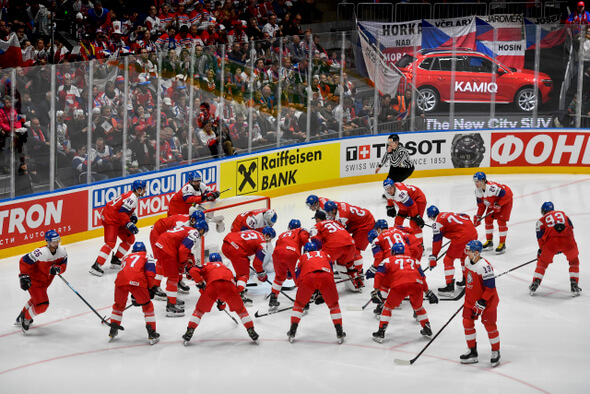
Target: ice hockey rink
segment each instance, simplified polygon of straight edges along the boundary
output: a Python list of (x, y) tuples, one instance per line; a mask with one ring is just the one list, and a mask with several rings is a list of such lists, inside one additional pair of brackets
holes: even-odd
[[(373, 304), (363, 311), (359, 308), (369, 299), (373, 281), (369, 279), (363, 293), (349, 293), (339, 284), (344, 329), (347, 334), (344, 344), (338, 345), (326, 304), (311, 307), (300, 323), (295, 343), (288, 343), (286, 334), (290, 325), (290, 311), (254, 319), (255, 311), (266, 312), (268, 303), (264, 298), (271, 288), (266, 284), (248, 288), (255, 305), (249, 309), (260, 337), (260, 345), (253, 344), (243, 327), (215, 308), (203, 318), (189, 345), (184, 347), (181, 339), (198, 296), (194, 285), (188, 295), (181, 296), (186, 302), (186, 315), (180, 318), (165, 318), (165, 302), (154, 300), (160, 343), (148, 345), (143, 314), (139, 308), (130, 308), (124, 315), (122, 324), (125, 328), (113, 342), (108, 342), (108, 327), (57, 277), (49, 289), (50, 307), (46, 313), (37, 317), (27, 334), (12, 324), (29, 295), (18, 287), (18, 256), (0, 261), (0, 393), (155, 393), (159, 392), (248, 393), (364, 393), (380, 391), (447, 393), (467, 392), (492, 393), (590, 393), (590, 342), (587, 331), (590, 324), (589, 286), (590, 180), (589, 175), (495, 175), (489, 174), (487, 178), (509, 185), (515, 193), (505, 255), (483, 252), (493, 265), (497, 275), (535, 258), (537, 249), (535, 226), (543, 202), (552, 200), (557, 210), (564, 210), (572, 219), (580, 252), (580, 297), (571, 298), (567, 260), (561, 255), (557, 255), (535, 297), (530, 297), (528, 290), (536, 263), (532, 263), (496, 279), (499, 297), (498, 320), (501, 342), (501, 364), (494, 369), (489, 365), (490, 347), (485, 328), (477, 321), (479, 364), (461, 365), (458, 358), (466, 349), (460, 313), (456, 316), (420, 358), (411, 367), (394, 364), (394, 358), (411, 360), (429, 341), (419, 334), (420, 325), (413, 319), (410, 304), (404, 301), (401, 309), (395, 310), (383, 344), (373, 342), (371, 335), (379, 325), (372, 312)], [(63, 276), (102, 315), (110, 317), (116, 271), (108, 268), (102, 279), (87, 273), (102, 244), (102, 237), (65, 245), (69, 255), (68, 269)], [(473, 215), (475, 211), (474, 185), (470, 175), (433, 178), (411, 178), (406, 182), (423, 188), (429, 204), (436, 204), (441, 211), (463, 212)], [(386, 218), (381, 182), (316, 190), (314, 194), (368, 208), (377, 219)], [(309, 191), (272, 199), (272, 207), (278, 212), (277, 233), (284, 232), (290, 219), (298, 218), (307, 229), (313, 225), (312, 214), (304, 203)], [(462, 305), (462, 300), (425, 306), (435, 334)], [(429, 285), (433, 290), (444, 285), (442, 259), (435, 270), (426, 272)], [(430, 228), (424, 227), (426, 253), (421, 262), (425, 268), (432, 240)], [(140, 228), (138, 239), (148, 244), (149, 227)], [(364, 254), (365, 269), (372, 262), (371, 252), (368, 248)], [(281, 307), (293, 305), (288, 299), (280, 295)], [(483, 239), (483, 225), (477, 228)], [(295, 290), (286, 293), (294, 298)], [(494, 241), (498, 243), (497, 228)]]

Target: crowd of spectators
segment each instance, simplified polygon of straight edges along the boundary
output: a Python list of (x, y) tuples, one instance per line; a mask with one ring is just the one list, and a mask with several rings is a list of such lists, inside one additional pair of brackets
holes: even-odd
[[(373, 109), (369, 101), (356, 96), (356, 85), (348, 78), (339, 40), (332, 45), (335, 49), (326, 48), (326, 38), (301, 29), (302, 20), (312, 18), (313, 0), (187, 1), (170, 3), (158, 0), (144, 7), (144, 13), (126, 8), (125, 2), (101, 0), (60, 1), (49, 4), (33, 0), (25, 4), (15, 4), (3, 12), (0, 22), (0, 39), (6, 40), (9, 34), (17, 34), (22, 45), (23, 58), (33, 67), (18, 67), (13, 82), (8, 70), (0, 70), (0, 92), (5, 98), (0, 113), (0, 172), (8, 166), (10, 156), (6, 153), (12, 124), (15, 130), (15, 152), (28, 160), (38, 179), (47, 176), (50, 150), (48, 132), (52, 125), (51, 108), (55, 109), (56, 163), (58, 169), (70, 169), (74, 182), (85, 183), (89, 166), (91, 181), (120, 176), (124, 165), (128, 173), (152, 171), (158, 159), (160, 168), (184, 163), (190, 157), (197, 159), (233, 155), (249, 148), (276, 145), (278, 137), (287, 144), (306, 140), (308, 124), (312, 139), (336, 133), (341, 118), (345, 136), (369, 127)], [(58, 11), (65, 6), (75, 18), (71, 29), (79, 44), (70, 51), (57, 39), (49, 45), (49, 8)], [(88, 153), (88, 126), (91, 130), (91, 148)], [(14, 103), (9, 96), (14, 86), (16, 93)], [(192, 89), (192, 117), (190, 109), (190, 85)], [(55, 95), (50, 86), (53, 77), (55, 81)], [(51, 64), (56, 64), (54, 77)]]

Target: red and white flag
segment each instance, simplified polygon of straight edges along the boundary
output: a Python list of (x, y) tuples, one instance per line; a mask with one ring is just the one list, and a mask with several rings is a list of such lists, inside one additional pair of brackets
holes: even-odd
[(21, 66), (22, 64), (22, 54), (20, 45), (15, 32), (9, 36), (8, 41), (0, 40), (0, 68), (7, 68)]

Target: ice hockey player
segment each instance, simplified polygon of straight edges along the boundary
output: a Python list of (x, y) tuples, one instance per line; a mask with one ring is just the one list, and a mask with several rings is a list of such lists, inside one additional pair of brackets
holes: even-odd
[(111, 268), (117, 268), (121, 266), (121, 259), (127, 252), (135, 242), (135, 236), (139, 231), (136, 225), (138, 218), (136, 212), (138, 205), (138, 201), (145, 193), (146, 185), (146, 181), (142, 180), (136, 180), (131, 184), (133, 189), (108, 202), (101, 212), (101, 219), (104, 230), (104, 244), (101, 249), (95, 262), (88, 271), (92, 274), (98, 276), (103, 276), (104, 271), (101, 267), (105, 264), (106, 260), (114, 249), (117, 241), (117, 237), (122, 240), (116, 252), (111, 259)]
[(441, 250), (443, 237), (450, 240), (450, 244), (445, 253), (443, 261), (446, 286), (438, 289), (438, 295), (445, 297), (453, 297), (455, 289), (455, 281), (454, 277), (455, 273), (454, 262), (458, 258), (460, 261), (463, 280), (457, 282), (457, 286), (465, 287), (464, 270), (464, 264), (466, 256), (465, 249), (467, 243), (472, 240), (478, 237), (477, 231), (469, 216), (462, 213), (440, 212), (436, 206), (432, 205), (427, 210), (427, 216), (433, 221), (432, 228), (433, 235), (432, 252), (429, 258), (429, 265), (431, 270), (437, 266), (438, 255)]
[(539, 247), (537, 256), (538, 258), (532, 284), (528, 287), (532, 296), (536, 292), (543, 278), (548, 265), (552, 263), (554, 256), (559, 253), (563, 253), (566, 257), (569, 264), (570, 286), (572, 296), (579, 296), (582, 289), (578, 286), (579, 282), (579, 251), (574, 236), (573, 229), (574, 227), (569, 217), (562, 211), (556, 211), (552, 202), (544, 202), (541, 207), (542, 217), (536, 222), (536, 233)]
[(354, 259), (354, 266), (361, 276), (363, 273), (363, 265), (362, 252), (366, 249), (369, 244), (368, 239), (368, 233), (375, 227), (375, 221), (373, 215), (368, 210), (347, 203), (341, 202), (328, 201), (323, 205), (328, 219), (337, 221), (341, 223), (351, 235), (355, 243), (356, 251)]
[[(423, 294), (425, 294), (431, 304), (438, 303), (438, 299), (434, 293), (429, 290), (425, 277), (420, 266), (419, 261), (405, 254), (404, 243), (394, 243), (392, 247), (393, 255), (385, 260), (375, 276), (374, 289), (371, 294), (371, 300), (377, 304), (384, 304), (378, 330), (372, 334), (373, 340), (382, 344), (392, 314), (392, 310), (399, 306), (404, 298), (408, 296), (412, 307), (417, 319), (421, 326), (420, 334), (427, 336), (432, 336), (431, 326), (426, 311), (423, 306)], [(387, 294), (384, 301), (381, 291)]]
[(364, 282), (362, 278), (362, 265), (359, 269), (354, 266), (354, 258), (356, 254), (356, 249), (353, 238), (343, 226), (338, 222), (331, 220), (327, 220), (325, 212), (317, 209), (314, 216), (316, 223), (314, 227), (309, 231), (313, 242), (319, 244), (324, 252), (330, 256), (330, 260), (336, 264), (335, 270), (343, 274), (348, 276), (348, 280), (344, 282), (347, 289), (353, 292), (360, 292), (364, 286)]
[(178, 284), (180, 280), (180, 273), (185, 271), (186, 265), (196, 260), (192, 249), (200, 242), (200, 238), (210, 229), (205, 221), (201, 220), (194, 223), (194, 227), (186, 227), (182, 226), (173, 228), (160, 236), (156, 244), (155, 254), (157, 259), (162, 266), (163, 274), (167, 279), (166, 290), (167, 296), (166, 317), (180, 317), (184, 315), (184, 303), (177, 302), (178, 290)]
[(156, 332), (156, 323), (154, 307), (151, 301), (154, 297), (156, 285), (155, 280), (155, 264), (153, 259), (147, 253), (146, 248), (143, 242), (136, 242), (132, 248), (132, 252), (123, 257), (122, 268), (117, 275), (115, 282), (114, 302), (111, 315), (111, 326), (109, 334), (110, 341), (114, 340), (118, 333), (126, 306), (129, 294), (131, 295), (133, 305), (137, 306), (141, 306), (144, 314), (148, 336), (148, 340), (151, 346), (159, 341), (160, 334)]
[(401, 183), (395, 183), (389, 178), (383, 182), (385, 194), (387, 201), (387, 216), (394, 218), (395, 225), (402, 225), (406, 218), (410, 220), (410, 226), (417, 238), (422, 238), (422, 228), (425, 224), (422, 216), (426, 208), (426, 198), (424, 194), (418, 187)]
[(314, 212), (318, 210), (324, 210), (324, 204), (330, 199), (323, 197), (319, 197), (316, 195), (311, 194), (313, 195), (309, 195), (306, 199), (306, 204), (308, 208)]
[(232, 272), (223, 263), (220, 254), (216, 253), (212, 253), (209, 257), (209, 262), (201, 266), (197, 265), (189, 269), (188, 274), (194, 280), (201, 291), (201, 293), (189, 322), (186, 332), (182, 337), (186, 346), (191, 339), (204, 314), (210, 311), (213, 305), (217, 302), (217, 307), (220, 311), (224, 309), (228, 306), (230, 310), (238, 314), (251, 339), (257, 344), (259, 336), (256, 332), (251, 318), (247, 311), (238, 291)]
[(46, 246), (40, 247), (25, 255), (20, 259), (19, 266), (19, 279), (21, 289), (29, 292), (30, 298), (21, 311), (16, 320), (15, 325), (20, 326), (23, 332), (27, 332), (33, 322), (33, 317), (43, 313), (49, 308), (49, 301), (47, 290), (51, 284), (55, 276), (66, 271), (68, 258), (67, 253), (64, 247), (60, 245), (61, 238), (57, 231), (53, 230), (48, 230), (45, 235)]
[(279, 305), (278, 296), (282, 288), (283, 282), (287, 279), (289, 275), (293, 278), (295, 277), (295, 267), (298, 260), (301, 255), (302, 248), (309, 240), (309, 233), (306, 229), (302, 228), (300, 220), (296, 219), (292, 219), (288, 225), (288, 230), (278, 236), (272, 256), (272, 260), (275, 273), (275, 277), (273, 281), (272, 288), (269, 300), (269, 312), (276, 311)]
[(318, 250), (316, 244), (312, 242), (309, 242), (304, 245), (304, 254), (299, 258), (296, 268), (296, 274), (297, 292), (291, 318), (291, 325), (287, 334), (289, 342), (293, 342), (305, 307), (308, 303), (314, 293), (318, 292), (322, 295), (329, 310), (331, 318), (335, 328), (337, 339), (339, 344), (343, 343), (346, 334), (343, 330), (342, 325), (342, 317), (340, 307), (338, 302), (339, 298), (333, 274), (331, 260), (328, 254), (324, 251)]
[(187, 181), (180, 190), (175, 193), (169, 203), (168, 216), (179, 214), (189, 214), (189, 210), (191, 206), (200, 204), (204, 202), (209, 202), (214, 201), (219, 198), (220, 192), (212, 190), (203, 183), (202, 182), (202, 177), (198, 171), (193, 171), (188, 174)]
[(246, 297), (246, 285), (250, 275), (250, 256), (254, 256), (252, 264), (259, 281), (264, 282), (269, 279), (263, 265), (269, 262), (272, 255), (272, 246), (271, 241), (276, 235), (275, 230), (269, 226), (265, 226), (261, 232), (253, 230), (248, 230), (237, 232), (231, 232), (226, 235), (223, 241), (222, 252), (230, 261), (236, 274), (237, 288), (246, 306), (252, 306), (252, 300)]
[(477, 172), (473, 177), (476, 188), (475, 193), (478, 211), (474, 216), (473, 221), (476, 227), (481, 223), (482, 219), (485, 221), (485, 227), (486, 241), (483, 245), (483, 250), (491, 250), (493, 246), (494, 219), (498, 222), (499, 238), (499, 244), (495, 251), (496, 255), (505, 253), (506, 247), (506, 239), (508, 228), (507, 223), (510, 218), (513, 202), (513, 194), (510, 188), (505, 185), (487, 180), (485, 172)]
[[(202, 211), (195, 209), (190, 215), (180, 214), (170, 216), (157, 220), (150, 232), (150, 241), (151, 249), (155, 255), (157, 239), (159, 239), (160, 235), (178, 226), (193, 227), (196, 222), (200, 220), (205, 220), (205, 216)], [(161, 263), (156, 260), (156, 280), (158, 284), (162, 281), (163, 274)], [(159, 300), (166, 300), (168, 295), (157, 285), (155, 292), (155, 298)], [(178, 288), (180, 292), (189, 293), (189, 288), (183, 282), (181, 278)], [(196, 256), (197, 259), (200, 256)]]
[(491, 347), (491, 363), (494, 368), (500, 361), (500, 339), (496, 323), (497, 319), (497, 308), (499, 301), (497, 290), (495, 286), (495, 277), (492, 265), (485, 259), (480, 256), (483, 249), (481, 241), (473, 240), (467, 243), (466, 252), (468, 259), (465, 263), (466, 281), (466, 289), (463, 312), (463, 323), (468, 351), (460, 356), (460, 362), (464, 364), (478, 363), (475, 322), (481, 315), (481, 321), (487, 332)]
[(277, 213), (272, 209), (263, 208), (245, 212), (236, 216), (231, 227), (231, 232), (238, 232), (248, 230), (254, 230), (261, 232), (264, 227), (268, 226), (273, 227), (277, 220)]

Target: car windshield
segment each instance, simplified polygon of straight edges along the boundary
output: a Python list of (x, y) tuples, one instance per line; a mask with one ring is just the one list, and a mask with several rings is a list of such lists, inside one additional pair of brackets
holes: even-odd
[(405, 68), (409, 66), (414, 61), (414, 57), (408, 54), (406, 54), (396, 63), (396, 67), (401, 68)]

